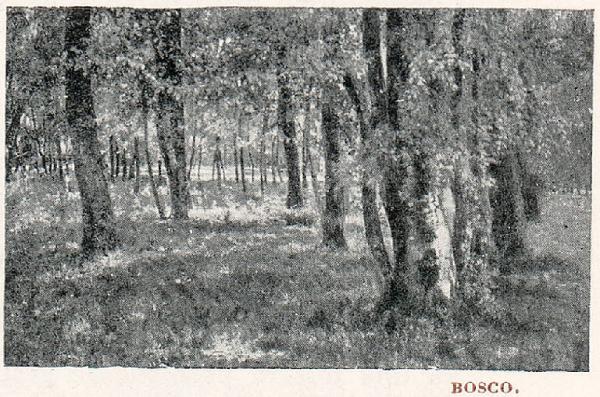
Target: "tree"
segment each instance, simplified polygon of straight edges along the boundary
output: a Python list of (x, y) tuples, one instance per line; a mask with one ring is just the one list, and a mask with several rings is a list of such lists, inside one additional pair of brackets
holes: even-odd
[(68, 65), (65, 76), (66, 82), (66, 109), (69, 128), (75, 148), (75, 172), (81, 196), (83, 233), (81, 247), (83, 255), (87, 257), (115, 248), (117, 244), (117, 238), (114, 220), (108, 188), (108, 184), (103, 167), (103, 162), (97, 138), (97, 131), (93, 101), (91, 78), (89, 71), (86, 67), (86, 52), (91, 29), (90, 22), (91, 8), (68, 8), (66, 20), (65, 45)]
[(172, 219), (188, 219), (188, 202), (189, 198), (188, 183), (186, 172), (186, 157), (183, 104), (180, 97), (182, 93), (178, 90), (182, 83), (182, 71), (180, 65), (181, 55), (181, 41), (180, 10), (171, 11), (153, 11), (153, 19), (156, 36), (153, 40), (159, 79), (162, 84), (158, 89), (157, 98), (157, 127), (159, 144), (169, 180), (169, 185), (171, 196)]
[(344, 187), (339, 178), (340, 168), (340, 156), (341, 152), (340, 131), (340, 126), (338, 117), (332, 105), (335, 101), (332, 96), (335, 95), (334, 90), (328, 86), (327, 91), (326, 98), (321, 109), (323, 123), (322, 127), (325, 150), (325, 207), (323, 213), (322, 225), (323, 233), (323, 244), (328, 247), (345, 249), (347, 246), (344, 234), (344, 220), (345, 216), (344, 199)]
[(283, 137), (283, 141), (288, 175), (288, 190), (286, 203), (288, 208), (299, 208), (303, 206), (303, 199), (301, 191), (301, 187), (298, 150), (296, 140), (296, 132), (294, 123), (292, 119), (291, 90), (290, 92), (288, 72), (286, 68), (287, 49), (285, 43), (280, 43), (275, 50), (277, 55), (277, 71), (278, 105), (277, 111), (278, 123), (278, 128)]
[[(377, 181), (375, 174), (376, 163), (369, 163), (368, 153), (377, 146), (372, 140), (375, 131), (380, 123), (385, 124), (386, 118), (384, 76), (382, 52), (381, 34), (383, 30), (381, 12), (373, 9), (363, 10), (363, 17), (361, 23), (363, 38), (363, 50), (367, 65), (367, 84), (365, 88), (365, 95), (369, 99), (361, 101), (354, 79), (349, 75), (345, 80), (345, 85), (355, 105), (359, 120), (361, 138), (364, 156), (364, 170), (361, 182), (361, 195), (365, 236), (372, 255), (382, 268), (384, 279), (388, 281), (391, 274), (391, 265), (383, 238), (383, 233), (379, 217), (379, 209), (377, 203), (378, 192)], [(367, 104), (371, 104), (370, 108)]]

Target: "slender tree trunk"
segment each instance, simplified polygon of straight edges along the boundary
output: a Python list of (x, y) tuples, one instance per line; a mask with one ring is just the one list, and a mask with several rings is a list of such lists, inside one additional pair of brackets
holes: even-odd
[[(221, 153), (220, 144), (220, 137), (216, 138), (215, 150), (213, 158), (213, 162), (212, 177), (214, 181), (214, 172), (216, 168), (217, 176), (217, 182), (219, 189), (221, 186), (221, 173), (223, 169)], [(224, 170), (223, 173), (224, 175)]]
[(198, 163), (197, 170), (198, 188), (200, 189), (202, 188), (201, 171), (203, 152), (203, 148), (201, 143), (199, 143), (198, 148)]
[(148, 122), (149, 124), (148, 98), (150, 89), (145, 81), (142, 84), (141, 104), (142, 118), (144, 125), (144, 148), (150, 185), (153, 197), (160, 219), (162, 220), (166, 219), (164, 207), (161, 202), (153, 172), (152, 165), (152, 160), (149, 149), (149, 143)]
[(322, 219), (323, 237), (323, 244), (329, 247), (342, 249), (347, 247), (344, 235), (344, 219), (345, 215), (344, 206), (344, 188), (339, 178), (340, 152), (340, 127), (338, 117), (328, 101), (322, 105), (323, 131), (323, 135), (325, 146), (325, 206)]
[(127, 178), (128, 162), (129, 160), (127, 156), (127, 151), (125, 148), (123, 151), (122, 165), (121, 176), (123, 182), (125, 182)]
[(238, 183), (239, 181), (239, 176), (238, 165), (239, 163), (238, 154), (237, 139), (239, 131), (237, 129), (235, 133), (234, 131), (233, 142), (233, 148), (234, 162), (235, 178), (235, 182)]
[(242, 135), (242, 126), (243, 116), (241, 111), (238, 116), (238, 135), (241, 140), (242, 138), (242, 144), (240, 145), (239, 152), (240, 176), (241, 176), (242, 190), (246, 194), (247, 190), (245, 175), (245, 161), (244, 156), (245, 158), (244, 152), (245, 154), (244, 141)]
[(63, 157), (61, 145), (61, 142), (60, 135), (57, 139), (56, 144), (57, 148), (57, 152), (58, 164), (57, 162), (59, 177), (61, 181), (64, 181), (63, 161)]
[(139, 193), (140, 189), (140, 166), (139, 145), (139, 141), (138, 136), (134, 137), (134, 155), (133, 159), (135, 166), (135, 176), (134, 193)]
[(272, 184), (276, 184), (276, 155), (277, 157), (276, 150), (276, 137), (273, 137), (271, 147), (271, 162), (272, 180)]
[(254, 159), (252, 155), (252, 152), (249, 148), (248, 155), (249, 159), (251, 168), (251, 182), (254, 183), (255, 169)]
[(65, 38), (65, 50), (67, 54), (67, 69), (65, 74), (66, 84), (66, 110), (68, 126), (76, 148), (75, 165), (75, 171), (82, 202), (82, 214), (83, 234), (81, 248), (84, 257), (89, 257), (115, 248), (118, 242), (113, 214), (106, 177), (103, 170), (94, 111), (91, 75), (78, 66), (82, 64), (81, 54), (85, 54), (91, 34), (90, 18), (92, 9), (88, 7), (67, 8)]
[(114, 182), (115, 172), (115, 144), (114, 137), (112, 134), (109, 139), (109, 152), (110, 168), (110, 172), (111, 182)]
[(129, 162), (128, 176), (128, 180), (131, 180), (135, 178), (135, 153), (132, 153)]
[(188, 167), (187, 177), (187, 181), (188, 180), (190, 184), (192, 181), (192, 170), (194, 167), (194, 157), (196, 157), (196, 130), (194, 130), (194, 134), (192, 136), (192, 152), (190, 155), (190, 159)]
[(310, 100), (309, 97), (306, 101), (305, 106), (304, 127), (302, 133), (302, 187), (305, 191), (308, 187), (307, 175), (308, 163), (307, 159), (308, 145), (308, 137), (310, 133), (309, 123), (310, 113)]
[(260, 138), (260, 155), (259, 159), (260, 177), (260, 185), (261, 197), (264, 197), (264, 187), (267, 182), (267, 178), (265, 166), (265, 150), (266, 152), (265, 143), (265, 136), (268, 129), (269, 115), (267, 109), (264, 110), (263, 116), (261, 133)]
[(114, 177), (117, 178), (118, 178), (120, 168), (121, 160), (121, 155), (119, 149), (118, 144), (115, 143), (115, 172)]
[(291, 92), (289, 85), (288, 77), (285, 71), (285, 61), (287, 53), (286, 47), (282, 43), (277, 50), (278, 62), (277, 78), (278, 94), (278, 127), (279, 131), (283, 136), (288, 178), (287, 208), (299, 208), (303, 206), (303, 200), (301, 192), (301, 185), (299, 167), (299, 159), (296, 141), (296, 133), (292, 119)]
[(192, 141), (192, 151), (190, 157), (188, 171), (187, 176), (187, 180), (191, 182), (191, 176), (194, 163), (194, 160), (196, 148), (196, 131), (195, 129), (193, 134)]
[[(171, 196), (171, 218), (176, 219), (188, 219), (188, 211), (189, 191), (186, 170), (185, 135), (184, 126), (184, 112), (183, 103), (175, 95), (173, 91), (166, 89), (161, 89), (158, 93), (157, 129), (159, 145), (166, 168)], [(158, 41), (155, 45), (156, 62), (159, 67), (159, 76), (161, 80), (174, 89), (178, 89), (182, 83), (182, 71), (177, 62), (182, 59), (181, 46), (180, 10), (171, 10), (169, 11), (155, 11), (156, 23), (160, 18), (160, 31), (158, 35)]]

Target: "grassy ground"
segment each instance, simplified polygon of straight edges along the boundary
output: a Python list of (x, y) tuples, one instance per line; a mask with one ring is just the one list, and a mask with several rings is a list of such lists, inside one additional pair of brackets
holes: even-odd
[(6, 227), (5, 365), (12, 366), (257, 367), (356, 367), (562, 370), (586, 370), (589, 290), (589, 234), (591, 214), (589, 197), (552, 196), (545, 199), (542, 220), (530, 227), (528, 238), (533, 258), (515, 265), (512, 273), (497, 280), (498, 314), (491, 320), (442, 325), (426, 319), (406, 319), (398, 329), (386, 328), (386, 320), (372, 315), (380, 290), (379, 272), (366, 251), (359, 216), (350, 216), (347, 229), (350, 252), (333, 252), (320, 247), (318, 228), (310, 211), (303, 215), (307, 225), (285, 226), (284, 187), (271, 185), (262, 201), (255, 185), (248, 196), (242, 196), (237, 187), (227, 184), (221, 192), (206, 182), (203, 195), (197, 190), (191, 220), (177, 225), (157, 220), (148, 190), (137, 198), (130, 193), (131, 186), (121, 181), (111, 190), (123, 245), (119, 250), (94, 262), (78, 263), (76, 254), (80, 237), (77, 194), (65, 192), (51, 183), (18, 183), (7, 186)]

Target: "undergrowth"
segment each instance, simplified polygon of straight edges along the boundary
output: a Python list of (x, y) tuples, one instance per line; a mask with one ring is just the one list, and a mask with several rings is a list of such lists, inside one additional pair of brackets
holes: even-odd
[[(208, 183), (193, 191), (195, 199), (189, 222), (158, 221), (148, 189), (135, 196), (129, 183), (119, 181), (111, 190), (122, 248), (94, 261), (80, 262), (77, 255), (80, 233), (78, 195), (64, 191), (58, 183), (9, 183), (6, 198), (6, 227), (5, 364), (9, 366), (261, 367), (312, 368), (426, 368), (552, 370), (582, 371), (588, 368), (589, 237), (590, 203), (586, 197), (552, 196), (544, 202), (541, 220), (530, 227), (528, 241), (532, 255), (493, 279), (494, 309), (482, 316), (454, 315), (442, 319), (431, 317), (404, 317), (391, 313), (377, 315), (375, 308), (381, 295), (381, 277), (364, 244), (359, 216), (348, 216), (347, 233), (350, 251), (331, 251), (321, 246), (317, 217), (315, 210), (287, 211), (284, 207), (284, 186), (269, 184), (263, 198), (256, 191), (244, 196), (235, 185), (225, 184), (221, 190)], [(570, 229), (571, 234), (555, 233), (558, 226)]]

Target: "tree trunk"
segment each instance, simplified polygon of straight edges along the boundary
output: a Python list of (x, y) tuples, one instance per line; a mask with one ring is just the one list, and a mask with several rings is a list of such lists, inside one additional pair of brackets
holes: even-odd
[(241, 140), (242, 138), (242, 143), (239, 149), (239, 156), (240, 172), (242, 187), (242, 191), (246, 194), (247, 190), (245, 175), (245, 158), (244, 160), (245, 155), (244, 141), (242, 137), (242, 126), (243, 116), (241, 111), (238, 116), (238, 135)]
[(524, 239), (525, 225), (524, 205), (521, 187), (520, 169), (519, 168), (517, 149), (514, 149), (506, 154), (490, 167), (490, 171), (496, 182), (496, 186), (495, 190), (492, 194), (491, 202), (494, 218), (492, 228), (496, 247), (501, 258), (508, 260), (522, 256), (525, 249)]
[(308, 139), (310, 132), (309, 124), (310, 112), (310, 98), (307, 98), (305, 105), (304, 127), (302, 133), (302, 187), (305, 191), (308, 187), (307, 175), (308, 163), (307, 157), (308, 145)]
[[(455, 67), (454, 78), (457, 89), (451, 100), (452, 126), (457, 134), (461, 125), (469, 123), (469, 113), (471, 122), (470, 131), (463, 139), (462, 146), (468, 150), (468, 154), (463, 155), (454, 165), (454, 179), (452, 189), (455, 198), (456, 210), (454, 220), (453, 251), (457, 272), (457, 296), (461, 302), (463, 312), (477, 312), (490, 296), (488, 267), (493, 250), (491, 231), (491, 209), (489, 199), (489, 189), (484, 181), (488, 178), (487, 167), (483, 160), (483, 149), (479, 143), (478, 130), (479, 122), (477, 108), (479, 100), (479, 56), (476, 49), (467, 59), (463, 46), (462, 31), (467, 11), (455, 11), (453, 19), (452, 34), (453, 45), (458, 58), (471, 63), (472, 73), (465, 76), (461, 68)], [(471, 96), (472, 102), (471, 108), (465, 108), (462, 102), (463, 98)], [(463, 83), (470, 80), (471, 84)]]
[(123, 182), (125, 182), (127, 178), (128, 164), (129, 159), (128, 159), (127, 155), (127, 151), (125, 148), (123, 151), (122, 165), (121, 176)]
[(144, 80), (142, 86), (141, 102), (142, 118), (144, 125), (144, 148), (145, 154), (150, 185), (155, 204), (160, 218), (162, 220), (166, 219), (164, 207), (161, 202), (153, 172), (152, 165), (152, 160), (149, 149), (149, 135), (148, 131), (149, 113), (148, 98), (150, 94), (150, 88)]
[(237, 139), (239, 131), (237, 129), (234, 133), (233, 140), (233, 150), (235, 177), (235, 182), (239, 184), (239, 174), (238, 167), (239, 161), (238, 154)]
[(201, 142), (200, 144), (199, 142), (197, 152), (198, 150), (198, 161), (197, 170), (198, 188), (200, 189), (202, 188), (201, 171), (203, 152), (203, 148)]
[(285, 66), (287, 51), (285, 45), (280, 45), (277, 50), (278, 62), (277, 78), (278, 94), (278, 127), (279, 131), (283, 136), (288, 178), (287, 208), (299, 208), (303, 206), (303, 200), (301, 192), (298, 151), (296, 141), (296, 133), (291, 115), (291, 91), (289, 84), (287, 73), (285, 73)]
[(263, 116), (261, 133), (260, 138), (260, 156), (259, 160), (260, 176), (260, 185), (261, 197), (264, 197), (264, 187), (267, 182), (267, 178), (265, 166), (265, 150), (266, 152), (265, 143), (265, 136), (268, 129), (269, 115), (267, 109), (264, 110)]
[[(392, 274), (383, 297), (381, 308), (386, 309), (392, 306), (398, 307), (403, 312), (411, 312), (417, 309), (421, 291), (416, 263), (408, 261), (408, 240), (411, 228), (409, 221), (410, 209), (409, 204), (402, 193), (407, 191), (407, 159), (401, 155), (397, 155), (386, 160), (387, 166), (384, 170), (385, 199), (384, 204), (392, 238), (394, 257), (394, 263)], [(370, 42), (365, 43), (375, 60), (372, 65), (373, 71), (370, 75), (370, 84), (375, 97), (372, 120), (385, 120), (395, 133), (395, 140), (394, 145), (399, 153), (403, 153), (406, 149), (403, 140), (399, 139), (400, 124), (398, 118), (399, 86), (408, 82), (409, 64), (403, 51), (401, 42), (405, 10), (388, 10), (386, 14), (386, 36), (390, 37), (386, 50), (387, 55), (386, 64), (386, 69), (388, 73), (388, 81), (383, 80), (383, 60), (378, 66), (377, 61), (381, 57), (380, 52), (375, 46), (375, 38), (371, 37)], [(374, 24), (380, 17), (370, 15), (367, 24)]]
[(112, 134), (109, 139), (109, 154), (110, 168), (110, 172), (111, 182), (114, 182), (115, 172), (116, 159), (115, 158), (115, 144), (114, 137)]
[(252, 155), (252, 152), (249, 148), (248, 155), (249, 159), (251, 168), (251, 182), (254, 183), (255, 171), (255, 166), (254, 159)]
[(221, 186), (221, 180), (222, 174), (221, 176), (222, 169), (224, 175), (220, 146), (220, 137), (217, 136), (216, 140), (214, 156), (213, 157), (212, 178), (214, 181), (214, 173), (216, 168), (217, 178), (217, 184), (220, 189)]
[(328, 101), (322, 105), (323, 133), (325, 152), (325, 206), (322, 217), (323, 243), (326, 247), (346, 249), (347, 245), (344, 235), (344, 219), (345, 215), (344, 206), (344, 189), (339, 177), (340, 155), (340, 127), (338, 117)]
[(174, 95), (173, 90), (178, 90), (182, 83), (182, 71), (178, 62), (182, 59), (181, 44), (180, 10), (155, 11), (157, 22), (160, 18), (160, 29), (155, 46), (155, 52), (159, 73), (159, 77), (170, 89), (161, 89), (158, 93), (157, 129), (158, 139), (168, 178), (171, 197), (171, 217), (176, 220), (188, 218), (188, 206), (189, 194), (186, 170), (185, 136), (184, 125), (184, 110), (182, 101)]
[(117, 178), (118, 178), (120, 167), (121, 161), (121, 157), (119, 149), (118, 144), (115, 143), (115, 172), (114, 177)]
[(275, 184), (276, 182), (276, 162), (277, 164), (276, 158), (277, 154), (276, 153), (276, 137), (273, 137), (272, 141), (271, 150), (271, 163), (272, 179), (272, 183)]
[[(368, 158), (369, 154), (373, 152), (374, 146), (371, 141), (371, 137), (378, 124), (385, 120), (386, 113), (384, 90), (383, 61), (381, 54), (381, 32), (382, 28), (380, 14), (377, 10), (366, 10), (363, 14), (363, 45), (365, 56), (367, 60), (367, 78), (370, 91), (366, 93), (371, 99), (366, 101), (361, 101), (353, 78), (347, 74), (344, 84), (355, 106), (358, 116), (364, 156), (363, 161), (365, 169), (361, 177), (361, 185), (363, 216), (365, 228), (365, 236), (371, 252), (374, 258), (381, 267), (385, 282), (389, 284), (392, 271), (392, 267), (385, 246), (377, 202), (377, 183), (372, 171), (376, 168), (373, 161)], [(373, 103), (372, 109), (362, 102)]]
[(187, 175), (187, 179), (191, 184), (191, 176), (194, 163), (194, 159), (196, 150), (196, 131), (195, 129), (193, 134), (192, 141), (192, 151), (190, 157), (188, 171)]
[(69, 129), (74, 141), (75, 151), (75, 170), (78, 186), (81, 194), (83, 234), (81, 248), (83, 256), (88, 258), (98, 253), (103, 253), (116, 247), (118, 243), (107, 180), (103, 170), (95, 120), (91, 79), (91, 75), (78, 66), (82, 66), (81, 54), (85, 54), (91, 34), (90, 18), (91, 14), (91, 9), (87, 7), (67, 8), (65, 39), (65, 50), (67, 54), (67, 67), (65, 75), (66, 83), (66, 112)]
[(56, 141), (57, 151), (57, 157), (58, 161), (57, 163), (58, 167), (58, 171), (60, 180), (64, 182), (63, 158), (63, 156), (60, 136), (58, 136)]
[(134, 155), (133, 160), (135, 164), (135, 176), (134, 193), (138, 195), (140, 188), (140, 166), (139, 145), (139, 141), (138, 136), (134, 137)]

